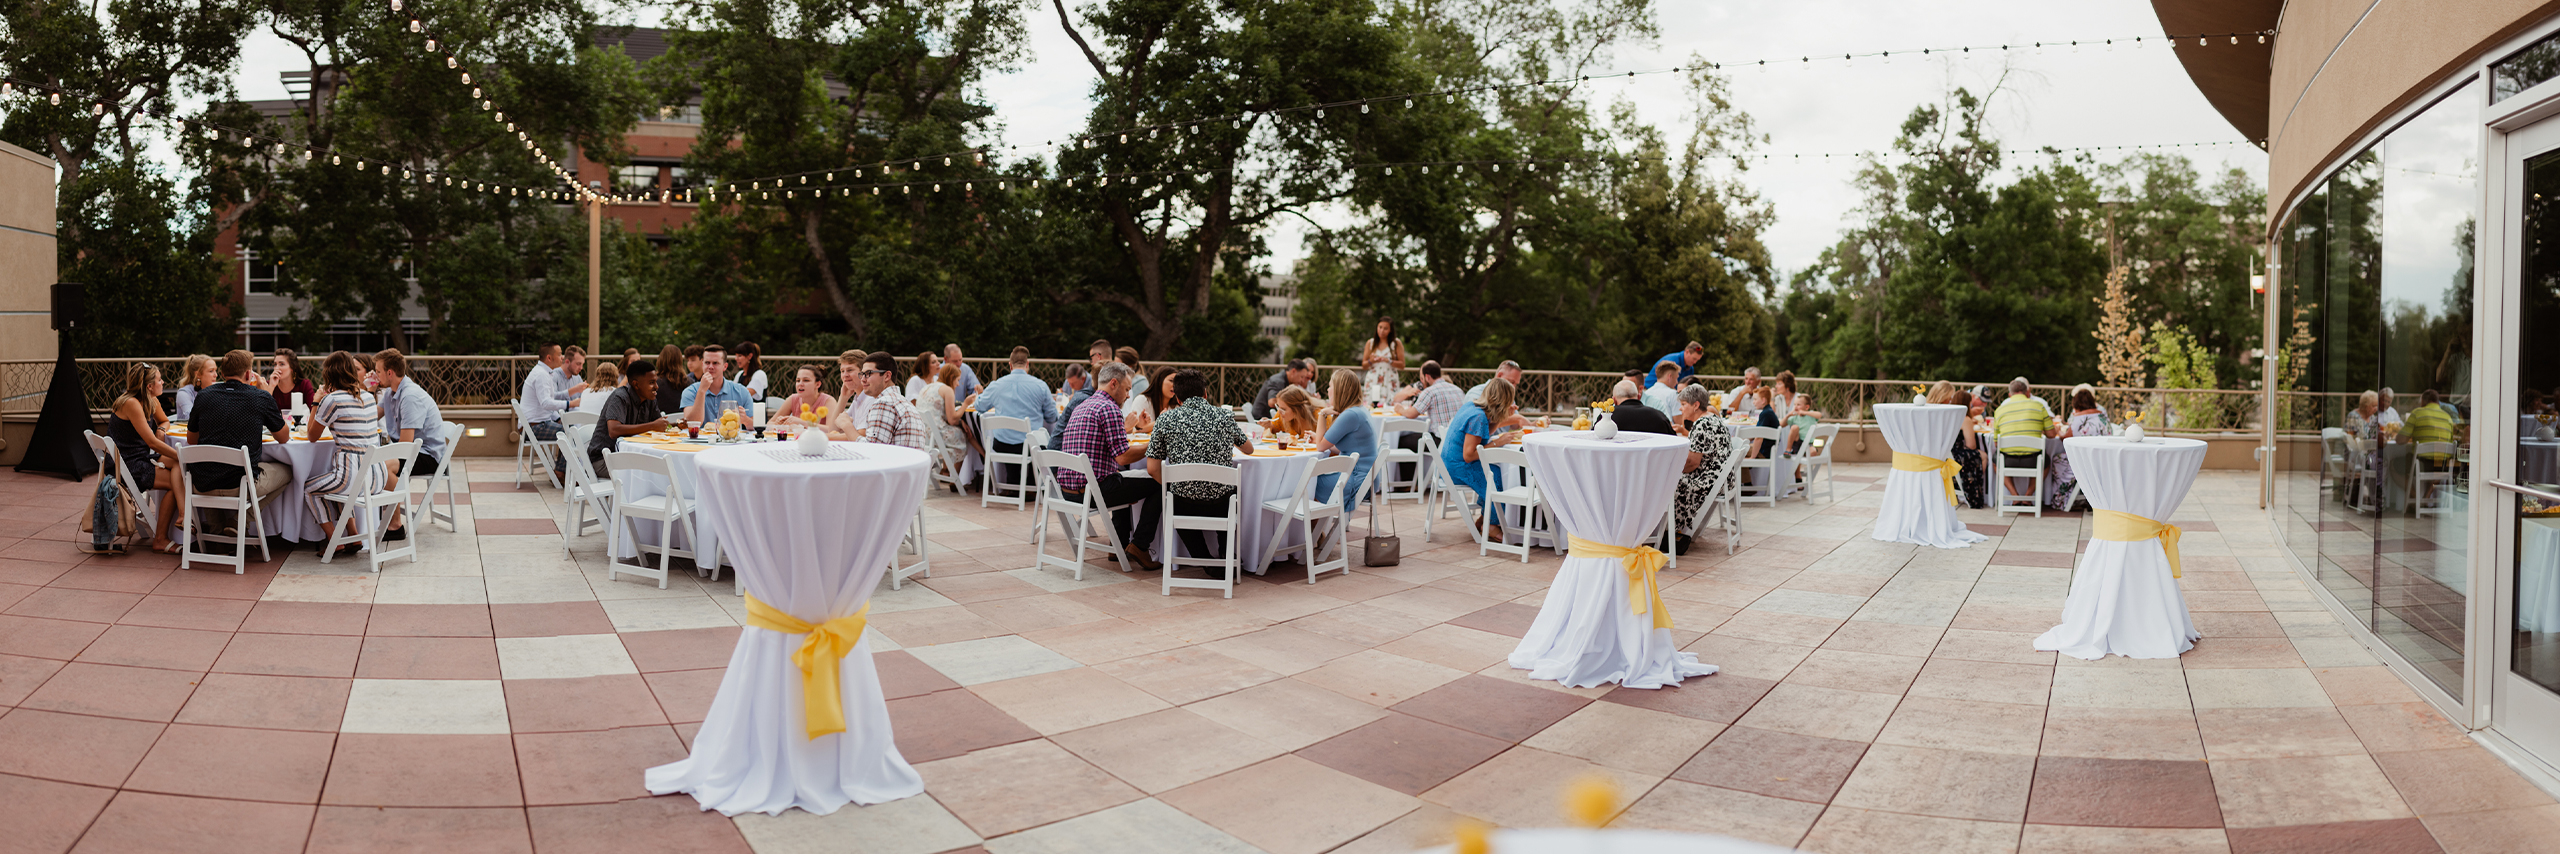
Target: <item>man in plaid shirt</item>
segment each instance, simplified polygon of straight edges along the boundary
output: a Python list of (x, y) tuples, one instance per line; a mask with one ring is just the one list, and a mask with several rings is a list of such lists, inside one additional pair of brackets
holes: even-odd
[[(1128, 445), (1122, 408), (1136, 373), (1125, 364), (1107, 361), (1096, 374), (1096, 389), (1069, 413), (1059, 447), (1065, 452), (1086, 458), (1104, 507), (1132, 506), (1113, 512), (1113, 524), (1129, 563), (1150, 571), (1161, 566), (1142, 547), (1156, 539), (1158, 492), (1153, 482), (1121, 476), (1122, 468), (1144, 456), (1144, 449)], [(1088, 482), (1087, 473), (1070, 468), (1056, 472), (1057, 484), (1070, 499), (1081, 499)]]
[(863, 417), (864, 428), (860, 436), (861, 440), (922, 450), (926, 449), (926, 433), (913, 405), (899, 392), (895, 384), (896, 358), (885, 351), (868, 355), (863, 368), (857, 375), (866, 393), (874, 399)]

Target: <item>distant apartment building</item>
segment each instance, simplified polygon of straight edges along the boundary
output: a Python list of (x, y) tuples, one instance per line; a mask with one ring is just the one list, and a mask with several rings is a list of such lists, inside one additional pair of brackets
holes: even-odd
[(1259, 312), (1259, 334), (1273, 342), (1273, 346), (1267, 358), (1274, 362), (1286, 359), (1291, 351), (1290, 329), (1297, 300), (1298, 276), (1293, 272), (1266, 277), (1262, 282), (1262, 296)]

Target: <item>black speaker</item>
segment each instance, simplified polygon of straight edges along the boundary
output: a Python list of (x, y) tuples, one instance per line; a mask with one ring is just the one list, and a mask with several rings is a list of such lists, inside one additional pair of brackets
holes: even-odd
[(52, 304), (51, 308), (52, 328), (58, 331), (75, 329), (86, 321), (83, 297), (84, 286), (76, 283), (59, 283), (52, 286)]

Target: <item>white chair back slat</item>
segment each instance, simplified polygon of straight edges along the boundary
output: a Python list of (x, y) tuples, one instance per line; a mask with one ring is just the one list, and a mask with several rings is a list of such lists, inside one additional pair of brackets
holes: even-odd
[[(659, 589), (667, 589), (671, 574), (671, 562), (674, 557), (694, 558), (694, 552), (675, 548), (673, 543), (692, 518), (693, 506), (683, 493), (683, 485), (665, 458), (639, 452), (607, 451), (603, 457), (617, 498), (607, 511), (610, 520), (607, 550), (608, 581), (617, 580), (622, 573), (657, 580)], [(664, 494), (647, 498), (635, 498), (638, 477), (645, 474), (664, 480)], [(660, 539), (654, 546), (639, 537), (638, 521), (652, 521), (660, 524)], [(627, 563), (617, 556), (622, 537), (630, 537), (637, 554), (633, 563)], [(649, 551), (659, 553), (659, 564), (653, 568), (645, 564)]]
[[(1238, 493), (1228, 495), (1222, 517), (1188, 516), (1176, 512), (1172, 489), (1176, 485), (1195, 482), (1241, 487), (1241, 475), (1238, 468), (1211, 463), (1165, 464), (1159, 469), (1164, 515), (1159, 531), (1163, 594), (1168, 595), (1176, 588), (1219, 589), (1225, 598), (1232, 598), (1237, 577), (1241, 572)], [(1218, 558), (1186, 556), (1180, 545), (1179, 532), (1185, 530), (1223, 535)], [(1207, 579), (1178, 578), (1175, 571), (1182, 566), (1204, 567), (1219, 574), (1219, 578)]]

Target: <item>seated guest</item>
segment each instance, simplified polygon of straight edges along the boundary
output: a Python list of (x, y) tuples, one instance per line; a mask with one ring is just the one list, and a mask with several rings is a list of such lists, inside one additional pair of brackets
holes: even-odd
[[(239, 466), (219, 463), (195, 463), (189, 468), (196, 490), (207, 495), (235, 496), (245, 475), (250, 478), (256, 495), (262, 500), (273, 496), (286, 486), (294, 472), (288, 463), (260, 459), (265, 439), (271, 437), (278, 443), (289, 442), (291, 435), (285, 418), (271, 395), (253, 383), (258, 377), (254, 354), (246, 350), (232, 350), (219, 360), (216, 371), (225, 379), (199, 393), (188, 436), (190, 445), (247, 449), (256, 469), (254, 474), (243, 472)], [(219, 527), (231, 527), (226, 520)]]
[(1959, 464), (1959, 493), (1965, 505), (1973, 509), (1983, 509), (1987, 503), (1987, 483), (1984, 472), (1984, 459), (1981, 445), (1977, 437), (1984, 420), (1985, 402), (1965, 390), (1952, 390), (1948, 403), (1967, 407), (1965, 423), (1950, 449), (1950, 458)]
[(599, 412), (603, 403), (622, 382), (621, 367), (611, 362), (605, 362), (597, 365), (595, 378), (580, 398), (574, 411), (587, 412)]
[(1113, 526), (1123, 545), (1124, 561), (1141, 569), (1154, 570), (1162, 565), (1150, 557), (1145, 548), (1154, 542), (1158, 527), (1159, 490), (1153, 482), (1122, 476), (1122, 470), (1146, 456), (1146, 450), (1129, 445), (1121, 405), (1135, 376), (1132, 369), (1115, 361), (1103, 364), (1095, 393), (1070, 412), (1062, 434), (1061, 450), (1086, 458), (1086, 471), (1062, 470), (1055, 475), (1061, 491), (1072, 500), (1081, 500), (1089, 482), (1100, 491), (1100, 503), (1106, 507), (1135, 505), (1113, 513)]
[(586, 451), (599, 477), (609, 476), (610, 472), (603, 458), (605, 451), (616, 449), (618, 439), (664, 429), (669, 425), (657, 406), (656, 365), (646, 359), (630, 363), (625, 385), (610, 395), (602, 406), (596, 430), (591, 434)]
[(1638, 432), (1674, 435), (1675, 429), (1670, 417), (1641, 401), (1642, 397), (1653, 394), (1655, 389), (1670, 389), (1666, 386), (1640, 389), (1633, 380), (1621, 380), (1613, 387), (1612, 396), (1614, 403), (1611, 418), (1621, 432)]
[(1251, 403), (1250, 414), (1256, 421), (1269, 420), (1272, 416), (1274, 399), (1286, 388), (1304, 389), (1312, 383), (1314, 372), (1313, 362), (1309, 359), (1294, 359), (1285, 364), (1283, 371), (1274, 374), (1260, 387)]
[(868, 387), (860, 374), (866, 369), (868, 354), (858, 349), (844, 351), (837, 356), (840, 395), (834, 413), (822, 421), (821, 427), (832, 436), (847, 437), (861, 434), (867, 427), (867, 408), (875, 399), (864, 391)]
[[(796, 425), (832, 419), (838, 405), (837, 399), (823, 391), (823, 373), (818, 364), (805, 364), (794, 368), (792, 375), (794, 393), (783, 401), (779, 412), (769, 413), (770, 423)], [(810, 415), (804, 419), (801, 414), (805, 409)], [(824, 409), (824, 416), (818, 413)]]
[(743, 341), (730, 352), (735, 376), (746, 385), (753, 399), (760, 400), (768, 398), (769, 378), (763, 366), (760, 347), (754, 341)]
[(1329, 475), (1319, 478), (1312, 491), (1314, 498), (1338, 502), (1346, 514), (1355, 511), (1366, 492), (1369, 474), (1378, 455), (1378, 425), (1370, 420), (1370, 412), (1363, 398), (1366, 390), (1360, 376), (1347, 369), (1336, 369), (1329, 380), (1328, 408), (1333, 418), (1316, 443), (1316, 449), (1329, 455), (1355, 454), (1358, 459), (1338, 494), (1334, 489), (1340, 477)]
[[(2421, 404), (2409, 412), (2405, 419), (2408, 441), (2412, 443), (2453, 443), (2457, 441), (2455, 416), (2435, 389), (2423, 389), (2420, 395)], [(2429, 453), (2420, 455), (2426, 462), (2439, 465), (2451, 459), (2451, 453)]]
[(743, 419), (752, 416), (754, 398), (747, 386), (725, 379), (730, 363), (724, 347), (713, 343), (704, 347), (701, 363), (701, 380), (685, 389), (680, 399), (684, 421), (708, 423), (718, 422), (724, 408), (735, 408)]
[[(364, 390), (356, 359), (345, 351), (334, 351), (322, 361), (323, 397), (313, 407), (313, 416), (306, 428), (306, 441), (320, 442), (324, 432), (335, 447), (325, 468), (304, 478), (307, 507), (315, 521), (333, 534), (349, 533), (365, 521), (351, 518), (343, 532), (332, 527), (338, 514), (323, 496), (341, 494), (364, 495), (377, 491), (386, 472), (365, 462), (366, 453), (382, 445), (378, 399)], [(362, 547), (352, 542), (340, 548), (340, 554), (353, 553)], [(318, 547), (325, 552), (328, 545), (325, 540)]]
[[(1009, 356), (1007, 374), (988, 384), (978, 398), (973, 410), (989, 415), (1022, 419), (1048, 435), (1056, 435), (1058, 413), (1047, 384), (1029, 372), (1030, 356), (1027, 347), (1015, 346)], [(994, 429), (988, 435), (997, 453), (1018, 454), (1023, 452), (1026, 435), (1021, 429)], [(1022, 477), (1019, 466), (1008, 464), (995, 473), (1004, 484), (1036, 482)]]
[(1727, 414), (1751, 414), (1768, 405), (1767, 392), (1761, 381), (1762, 374), (1758, 367), (1748, 367), (1744, 372), (1743, 382), (1726, 393), (1723, 402)]
[(1687, 385), (1679, 393), (1681, 423), (1688, 427), (1689, 451), (1675, 493), (1676, 553), (1686, 554), (1691, 544), (1690, 531), (1707, 500), (1730, 486), (1735, 471), (1726, 465), (1731, 450), (1731, 433), (1710, 419), (1717, 417), (1709, 402), (1712, 393), (1702, 385)]
[(936, 430), (941, 446), (956, 450), (959, 462), (954, 473), (963, 484), (972, 483), (983, 456), (974, 435), (966, 404), (956, 398), (952, 385), (961, 377), (961, 365), (938, 359), (936, 377), (925, 386), (923, 396), (911, 402), (922, 416), (929, 431)]
[[(2096, 401), (2093, 390), (2076, 390), (2069, 395), (2070, 415), (2064, 431), (2067, 436), (2106, 436), (2112, 434), (2112, 430)], [(2051, 465), (2051, 474), (2046, 503), (2054, 509), (2071, 510), (2067, 504), (2076, 485), (2076, 473), (2066, 452), (2056, 455)]]
[(275, 399), (279, 409), (290, 412), (293, 405), (293, 396), (298, 393), (306, 406), (315, 402), (316, 391), (312, 382), (302, 376), (296, 352), (289, 348), (278, 348), (275, 352), (271, 371), (262, 385)]
[[(381, 411), (381, 423), (387, 442), (418, 442), (419, 450), (412, 468), (404, 472), (394, 468), (387, 489), (405, 489), (403, 476), (425, 477), (439, 472), (449, 452), (444, 434), (439, 407), (420, 384), (408, 379), (410, 370), (404, 354), (396, 349), (386, 349), (374, 355)], [(386, 533), (386, 540), (405, 540), (404, 515), (396, 510)]]
[(1665, 423), (1678, 412), (1677, 396), (1680, 385), (1677, 376), (1679, 365), (1669, 360), (1655, 365), (1653, 383), (1641, 391), (1641, 403), (1662, 415)]
[(864, 411), (864, 430), (851, 439), (923, 450), (926, 446), (926, 426), (914, 407), (897, 388), (895, 372), (897, 361), (894, 356), (884, 351), (867, 355), (865, 367), (857, 376), (872, 401)]
[(1106, 339), (1097, 339), (1088, 345), (1088, 361), (1085, 365), (1088, 375), (1097, 378), (1095, 381), (1098, 385), (1098, 375), (1103, 365), (1115, 361), (1114, 346)]
[[(1205, 397), (1206, 379), (1195, 370), (1183, 369), (1167, 377), (1166, 407), (1158, 416), (1146, 453), (1150, 476), (1163, 483), (1163, 465), (1201, 463), (1235, 467), (1234, 452), (1251, 453), (1251, 445), (1228, 412)], [(1236, 489), (1222, 484), (1186, 482), (1167, 486), (1173, 497), (1172, 514), (1191, 516), (1220, 516), (1226, 512), (1226, 502)], [(1180, 532), (1183, 548), (1191, 557), (1218, 557), (1205, 532), (1186, 530)]]
[(1821, 411), (1812, 409), (1808, 395), (1799, 392), (1793, 395), (1789, 413), (1782, 423), (1783, 435), (1782, 440), (1788, 448), (1800, 450), (1803, 443), (1811, 438), (1811, 430), (1820, 424)]
[(903, 392), (910, 402), (922, 408), (924, 404), (924, 389), (933, 382), (933, 378), (939, 373), (940, 359), (931, 352), (927, 351), (918, 353), (911, 366), (911, 374), (904, 385)]
[[(155, 514), (158, 525), (151, 533), (153, 550), (172, 555), (179, 550), (168, 534), (176, 518), (177, 494), (180, 486), (175, 466), (178, 451), (164, 439), (169, 422), (158, 401), (165, 385), (158, 367), (146, 362), (134, 362), (127, 368), (123, 390), (114, 402), (108, 431), (123, 467), (138, 491), (163, 490)], [(143, 499), (141, 495), (128, 496), (138, 505)]]
[[(565, 355), (558, 344), (544, 344), (539, 349), (539, 363), (528, 370), (519, 395), (525, 426), (537, 441), (548, 444), (558, 437), (562, 426), (561, 418), (569, 404), (583, 394), (586, 384), (572, 380), (582, 366), (576, 354)], [(537, 455), (550, 465), (548, 453)]]
[(1129, 393), (1132, 397), (1146, 393), (1150, 386), (1150, 374), (1142, 364), (1139, 353), (1134, 347), (1122, 346), (1114, 350), (1115, 359), (1130, 368), (1133, 374), (1133, 384)]
[(178, 422), (187, 422), (192, 412), (192, 405), (202, 390), (218, 381), (215, 361), (212, 357), (202, 354), (194, 354), (187, 358), (181, 377), (182, 383), (176, 392), (174, 409), (170, 414), (171, 419)]
[[(1518, 392), (1525, 372), (1516, 361), (1505, 360), (1496, 367), (1493, 379), (1501, 379), (1512, 388), (1515, 396)], [(1482, 404), (1484, 393), (1491, 384), (1491, 379), (1468, 389), (1466, 393), (1466, 402)]]
[(949, 343), (944, 350), (943, 359), (946, 364), (959, 365), (961, 376), (960, 382), (953, 386), (956, 398), (964, 402), (972, 400), (984, 389), (973, 368), (967, 364), (960, 346), (956, 343)]
[(681, 396), (684, 390), (692, 381), (684, 366), (689, 363), (682, 349), (670, 344), (662, 348), (657, 359), (653, 364), (660, 373), (655, 384), (658, 391), (657, 407), (660, 412), (680, 412), (682, 408)]
[(1090, 373), (1084, 364), (1069, 364), (1066, 369), (1065, 376), (1062, 381), (1063, 389), (1069, 396), (1065, 409), (1066, 412), (1072, 412), (1093, 394), (1089, 377)]
[[(2015, 438), (2045, 438), (2059, 435), (2049, 406), (2031, 394), (2028, 380), (2024, 377), (2016, 377), (2007, 385), (2008, 396), (1993, 413), (1993, 430), (1996, 439), (2005, 440)], [(2013, 463), (2023, 462), (2041, 467), (2044, 450), (2040, 442), (2033, 447), (2002, 447), (1998, 450)], [(2032, 479), (2010, 477), (2010, 493), (2023, 493), (2032, 489)]]
[[(1466, 393), (1460, 391), (1455, 383), (1445, 378), (1442, 367), (1437, 361), (1427, 360), (1420, 367), (1418, 384), (1398, 393), (1396, 411), (1401, 417), (1423, 419), (1433, 436), (1442, 435), (1451, 421), (1469, 401)], [(1419, 439), (1408, 434), (1408, 439)]]
[[(1485, 383), (1482, 403), (1469, 403), (1451, 423), (1441, 450), (1441, 462), (1451, 481), (1475, 492), (1475, 506), (1482, 508), (1487, 491), (1502, 489), (1500, 472), (1489, 473), (1479, 460), (1480, 448), (1505, 446), (1518, 442), (1522, 431), (1509, 426), (1518, 419), (1513, 403), (1513, 389), (1509, 382), (1497, 377)], [(1488, 540), (1499, 540), (1502, 536), (1499, 520), (1488, 518), (1482, 523)]]
[(1129, 431), (1142, 433), (1150, 430), (1156, 415), (1161, 409), (1164, 381), (1175, 369), (1169, 366), (1157, 366), (1149, 376), (1136, 378), (1122, 408), (1126, 427)]
[(1273, 434), (1297, 437), (1310, 436), (1321, 432), (1322, 427), (1313, 397), (1300, 387), (1289, 386), (1271, 400), (1271, 415), (1264, 425)]

